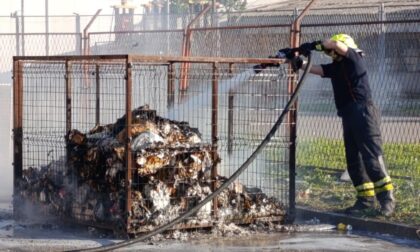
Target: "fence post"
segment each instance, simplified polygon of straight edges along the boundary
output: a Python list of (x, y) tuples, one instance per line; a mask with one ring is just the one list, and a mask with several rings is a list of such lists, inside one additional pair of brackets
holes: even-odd
[[(228, 99), (228, 125), (227, 134), (228, 132), (227, 139), (227, 149), (228, 155), (231, 155), (233, 151), (233, 147), (234, 121), (234, 110), (233, 112), (234, 106), (234, 94), (233, 90), (229, 90)], [(229, 75), (233, 73), (233, 64), (229, 63), (228, 71)]]
[(167, 99), (167, 107), (168, 109), (173, 107), (174, 103), (174, 97), (175, 91), (174, 80), (175, 76), (174, 71), (174, 66), (172, 62), (170, 62), (168, 66), (168, 77), (167, 90), (168, 94)]
[(132, 204), (131, 185), (132, 187), (132, 160), (131, 143), (132, 133), (131, 135), (132, 121), (132, 64), (131, 57), (127, 55), (126, 64), (126, 104), (125, 108), (126, 114), (126, 124), (125, 128), (126, 132), (125, 144), (126, 172), (126, 205), (127, 221), (126, 225), (127, 229), (127, 233), (130, 226), (131, 218), (129, 214)]
[[(71, 68), (71, 64), (68, 59), (67, 61), (66, 59), (65, 66), (65, 88), (66, 88), (65, 92), (66, 98), (65, 97), (66, 123), (66, 133), (69, 133), (72, 128), (72, 87)], [(66, 155), (66, 164), (68, 164), (68, 158), (70, 155), (69, 150), (67, 150)]]
[(229, 91), (228, 100), (228, 127), (227, 145), (227, 151), (229, 155), (231, 155), (233, 150), (233, 129), (234, 115), (233, 111), (234, 101), (234, 95), (232, 90)]
[(379, 8), (379, 19), (381, 22), (379, 34), (378, 47), (379, 51), (378, 53), (379, 59), (378, 65), (379, 69), (378, 70), (380, 79), (378, 83), (382, 83), (386, 75), (385, 72), (385, 65), (386, 67), (385, 60), (386, 48), (385, 44), (386, 28), (384, 21), (386, 21), (386, 17), (385, 8), (384, 4), (382, 3)]
[[(22, 143), (23, 133), (22, 129), (23, 125), (22, 115), (23, 109), (23, 101), (22, 103), (23, 96), (23, 92), (22, 65), (20, 61), (14, 59), (13, 70), (13, 133), (14, 145), (13, 149), (14, 153), (13, 160), (14, 173), (13, 184), (13, 195), (17, 197), (17, 183), (18, 179), (22, 177), (22, 169), (23, 161), (22, 163), (23, 153), (23, 147)], [(18, 206), (16, 201), (14, 201), (13, 215), (17, 218), (19, 211)]]
[(46, 40), (45, 47), (46, 54), (48, 57), (49, 53), (49, 5), (48, 0), (45, 0), (45, 38)]
[[(217, 160), (218, 138), (217, 132), (218, 130), (218, 71), (219, 71), (217, 63), (213, 63), (212, 66), (213, 71), (212, 72), (212, 96), (211, 125), (212, 147), (213, 160)], [(211, 173), (212, 183), (212, 191), (215, 191), (217, 186), (216, 180), (217, 176), (217, 161), (213, 165)], [(218, 216), (217, 197), (213, 198), (213, 212), (214, 216)]]
[[(295, 191), (296, 191), (295, 181), (296, 171), (296, 148), (297, 126), (297, 118), (298, 100), (296, 100), (289, 110), (287, 123), (288, 127), (289, 139), (290, 144), (289, 151), (289, 214), (288, 221), (293, 222), (295, 217), (296, 207)], [(316, 0), (311, 0), (311, 1), (294, 21), (291, 26), (290, 40), (290, 44), (291, 48), (297, 48), (300, 44), (301, 21), (311, 6)], [(294, 73), (290, 78), (288, 84), (288, 92), (290, 96), (295, 92), (297, 77)], [(291, 68), (289, 66), (289, 72), (292, 72)]]
[(25, 27), (25, 23), (24, 8), (25, 10), (24, 4), (24, 0), (21, 0), (21, 37), (22, 51), (22, 55), (25, 56)]
[(19, 26), (19, 15), (18, 17), (17, 12), (16, 12), (12, 14), (12, 18), (13, 16), (15, 19), (15, 28), (16, 34), (15, 38), (16, 42), (16, 56), (19, 56), (20, 54), (20, 40), (19, 38), (20, 34), (19, 29), (20, 31)]
[[(189, 57), (190, 55), (191, 43), (191, 28), (197, 21), (197, 20), (211, 9), (211, 5), (209, 5), (201, 11), (187, 26), (184, 31), (184, 35), (182, 45), (182, 56), (185, 57)], [(181, 65), (181, 77), (180, 90), (186, 90), (188, 87), (188, 78), (187, 78), (190, 65), (191, 64), (187, 62), (183, 62)]]
[(100, 124), (100, 68), (99, 64), (96, 64), (95, 70), (96, 76), (96, 107), (95, 111), (96, 115), (96, 126), (99, 126)]
[(98, 9), (97, 11), (86, 26), (83, 31), (84, 49), (84, 55), (89, 55), (90, 53), (90, 49), (89, 51), (90, 45), (90, 43), (88, 39), (89, 38), (88, 33), (87, 35), (88, 30), (95, 20), (102, 10), (103, 9)]
[[(75, 30), (77, 34), (81, 34), (80, 21), (80, 15), (76, 13), (74, 13), (75, 15)], [(82, 41), (80, 39), (77, 39), (76, 42), (76, 52), (79, 52), (77, 53), (82, 54)], [(82, 40), (83, 40), (82, 36), (81, 35)]]

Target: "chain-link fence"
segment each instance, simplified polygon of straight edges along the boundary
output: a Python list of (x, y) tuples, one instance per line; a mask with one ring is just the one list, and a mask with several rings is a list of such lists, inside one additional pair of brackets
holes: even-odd
[[(420, 86), (418, 82), (420, 75), (420, 22), (419, 17), (420, 9), (380, 9), (379, 14), (373, 6), (362, 10), (367, 12), (360, 14), (360, 10), (355, 10), (357, 14), (349, 14), (350, 20), (341, 13), (326, 16), (317, 14), (320, 10), (316, 10), (304, 17), (301, 29), (302, 42), (324, 39), (338, 33), (349, 33), (366, 55), (367, 68), (374, 101), (381, 111), (382, 117), (381, 127), (385, 160), (388, 170), (396, 185), (397, 198), (401, 201), (394, 219), (398, 221), (420, 223), (417, 217), (420, 211), (419, 194), (418, 187), (420, 183), (420, 162), (417, 154), (420, 147)], [(301, 196), (298, 201), (312, 206), (329, 209), (340, 207), (351, 202), (351, 186), (339, 188), (335, 186), (336, 182), (332, 179), (337, 172), (343, 172), (346, 167), (341, 121), (336, 115), (331, 84), (329, 80), (312, 75), (304, 88), (299, 99), (299, 106), (297, 162), (301, 169), (301, 188), (298, 190)], [(329, 57), (321, 53), (313, 55), (315, 64), (324, 64), (330, 62)], [(314, 167), (320, 171), (318, 179), (311, 175)], [(412, 18), (417, 14), (417, 19)]]
[[(303, 19), (300, 34), (302, 42), (324, 39), (336, 33), (347, 33), (354, 37), (359, 47), (365, 51), (371, 85), (375, 102), (382, 112), (382, 131), (384, 142), (385, 156), (391, 175), (398, 177), (410, 177), (407, 183), (401, 183), (400, 188), (404, 187), (414, 195), (419, 195), (420, 167), (418, 156), (420, 137), (420, 88), (418, 84), (420, 49), (419, 27), (420, 5), (388, 5), (382, 6), (347, 7), (323, 9), (311, 9)], [(113, 16), (99, 16), (89, 31), (88, 37), (90, 54), (114, 54), (137, 53), (151, 55), (238, 57), (250, 57), (265, 58), (276, 53), (278, 49), (290, 46), (291, 33), (290, 26), (300, 12), (295, 10), (258, 11), (213, 14), (209, 12), (193, 22), (195, 16), (187, 15), (134, 16), (134, 31), (107, 32), (113, 29), (115, 21)], [(315, 76), (310, 76), (302, 91), (299, 100), (297, 163), (300, 168), (298, 175), (306, 168), (315, 167), (329, 168), (341, 172), (346, 168), (342, 139), (341, 121), (336, 115), (331, 86), (328, 81)], [(24, 35), (25, 41), (20, 34), (9, 33), (0, 36), (4, 46), (2, 53), (8, 57), (29, 52), (36, 55), (46, 54), (45, 34)], [(57, 39), (48, 44), (57, 51), (48, 51), (48, 55), (67, 53), (72, 50), (76, 53), (82, 49), (79, 42), (83, 36), (76, 32), (71, 40), (69, 35), (56, 35)], [(70, 25), (78, 32), (76, 27), (85, 27), (91, 17), (68, 16), (70, 21), (81, 25)], [(5, 60), (2, 64), (2, 80), (10, 82), (11, 65)], [(328, 63), (330, 59), (321, 53), (314, 53), (314, 64)], [(411, 198), (414, 208), (410, 208), (412, 213), (418, 213), (420, 200), (416, 196)], [(14, 28), (16, 18), (10, 18), (10, 29)], [(60, 23), (60, 18), (56, 17), (54, 23)], [(306, 195), (307, 185), (302, 189)], [(324, 187), (316, 190), (325, 191)]]

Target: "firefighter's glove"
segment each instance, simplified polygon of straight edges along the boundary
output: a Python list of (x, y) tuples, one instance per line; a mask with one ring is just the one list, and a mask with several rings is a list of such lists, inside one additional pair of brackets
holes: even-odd
[(261, 64), (257, 65), (254, 65), (253, 68), (254, 72), (257, 74), (263, 71), (267, 66), (266, 64)]
[(280, 49), (277, 53), (275, 57), (276, 58), (283, 58), (283, 59), (285, 58), (289, 60), (291, 60), (295, 55), (292, 49), (290, 48), (282, 48), (284, 49)]
[(303, 61), (301, 57), (297, 56), (293, 57), (290, 61), (290, 62), (293, 72), (298, 72), (298, 70), (302, 67), (303, 63)]
[(322, 41), (316, 41), (312, 42), (304, 43), (299, 47), (299, 52), (300, 54), (305, 56), (306, 57), (309, 55), (310, 51), (315, 50), (319, 51), (323, 51), (324, 49), (324, 45), (323, 47)]

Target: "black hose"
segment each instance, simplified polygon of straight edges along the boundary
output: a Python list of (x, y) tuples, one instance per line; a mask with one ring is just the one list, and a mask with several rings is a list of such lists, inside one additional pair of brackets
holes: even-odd
[(187, 218), (196, 213), (199, 209), (212, 200), (238, 178), (243, 171), (248, 168), (248, 167), (258, 155), (261, 151), (270, 141), (282, 123), (284, 118), (292, 105), (296, 101), (299, 92), (303, 84), (312, 65), (311, 60), (311, 53), (308, 56), (308, 63), (306, 68), (303, 74), (296, 87), (295, 91), (292, 95), (281, 114), (269, 132), (264, 139), (247, 160), (241, 165), (239, 169), (234, 172), (231, 177), (216, 190), (197, 205), (183, 214), (179, 216), (170, 222), (148, 233), (136, 238), (128, 240), (118, 243), (95, 248), (84, 249), (80, 250), (71, 250), (74, 251), (90, 251), (97, 252), (108, 251), (113, 250), (131, 245), (145, 240), (153, 236), (163, 232)]

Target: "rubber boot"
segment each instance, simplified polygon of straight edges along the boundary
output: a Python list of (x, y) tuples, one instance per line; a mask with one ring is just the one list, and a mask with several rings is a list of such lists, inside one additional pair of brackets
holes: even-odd
[(370, 209), (374, 209), (374, 202), (375, 198), (372, 196), (369, 196), (365, 197), (357, 197), (357, 199), (354, 205), (351, 207), (345, 209), (345, 213), (349, 215), (355, 215), (360, 214), (365, 210)]
[(395, 199), (393, 195), (393, 191), (385, 191), (377, 194), (376, 196), (380, 204), (381, 208), (380, 210), (381, 214), (388, 217), (388, 216), (392, 215), (395, 209)]

